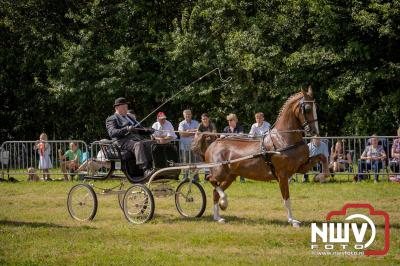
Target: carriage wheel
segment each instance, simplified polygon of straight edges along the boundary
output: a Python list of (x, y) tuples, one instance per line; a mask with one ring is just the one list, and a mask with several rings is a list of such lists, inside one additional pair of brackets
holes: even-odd
[(179, 184), (176, 190), (175, 197), (175, 201), (176, 207), (178, 211), (182, 216), (187, 217), (201, 217), (205, 210), (206, 206), (206, 195), (204, 190), (202, 186), (198, 183), (194, 181), (185, 180)]
[(68, 211), (71, 217), (76, 220), (81, 221), (88, 221), (92, 220), (95, 216), (97, 211), (98, 204), (97, 197), (92, 187), (87, 184), (78, 184), (71, 188), (68, 195), (67, 202)]
[(141, 184), (135, 184), (129, 188), (126, 192), (123, 201), (123, 211), (126, 218), (129, 222), (136, 224), (141, 224), (146, 222), (152, 219), (154, 212), (155, 206), (154, 202), (154, 198), (150, 190), (145, 186)]

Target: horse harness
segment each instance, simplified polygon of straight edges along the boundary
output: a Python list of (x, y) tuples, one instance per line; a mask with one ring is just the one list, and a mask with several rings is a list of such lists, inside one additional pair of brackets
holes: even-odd
[[(263, 144), (264, 142), (264, 140), (267, 134), (265, 134), (262, 139), (261, 143), (260, 144), (261, 155), (263, 155), (265, 161), (268, 166), (270, 167), (272, 175), (273, 175), (275, 179), (278, 179), (276, 175), (275, 168), (272, 162), (272, 156), (275, 154), (268, 152), (268, 151)], [(272, 137), (270, 137), (273, 147), (273, 151), (279, 152), (283, 152), (289, 150), (294, 149), (302, 145), (306, 145), (305, 144), (304, 140), (302, 140), (293, 144), (280, 149), (278, 149), (276, 148), (274, 143)], [(271, 135), (269, 134), (268, 134), (269, 136)]]

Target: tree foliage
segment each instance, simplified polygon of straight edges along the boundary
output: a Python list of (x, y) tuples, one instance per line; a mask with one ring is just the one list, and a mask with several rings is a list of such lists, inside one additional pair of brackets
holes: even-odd
[[(268, 121), (273, 122), (280, 107), (288, 96), (310, 83), (314, 89), (319, 107), (319, 115), (322, 131), (330, 135), (349, 134), (392, 134), (399, 125), (400, 103), (400, 54), (400, 2), (394, 1), (370, 0), (366, 1), (310, 0), (267, 1), (213, 0), (181, 1), (54, 1), (32, 0), (18, 1), (4, 0), (0, 8), (0, 62), (1, 128), (1, 139), (35, 139), (43, 129), (53, 138), (76, 138), (91, 140), (106, 137), (104, 119), (112, 113), (112, 101), (121, 95), (129, 99), (139, 118), (143, 117), (184, 86), (216, 67), (220, 68), (224, 77), (230, 76), (234, 80), (224, 87), (217, 75), (210, 76), (192, 86), (162, 108), (176, 125), (183, 109), (192, 108), (197, 118), (201, 112), (209, 112), (221, 128), (225, 122), (224, 117), (229, 112), (236, 112), (245, 128), (249, 128), (255, 112), (263, 110)], [(144, 123), (149, 125), (155, 118), (154, 114)]]

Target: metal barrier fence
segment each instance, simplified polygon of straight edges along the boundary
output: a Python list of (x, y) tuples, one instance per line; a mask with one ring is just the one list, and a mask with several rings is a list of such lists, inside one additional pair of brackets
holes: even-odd
[[(328, 162), (329, 160), (330, 170), (333, 176), (347, 175), (348, 179), (349, 180), (360, 173), (365, 173), (365, 175), (359, 175), (363, 178), (377, 174), (378, 178), (387, 179), (389, 175), (400, 175), (399, 168), (399, 163), (395, 160), (393, 160), (392, 151), (393, 143), (395, 139), (400, 138), (397, 136), (336, 136), (334, 137), (319, 137), (320, 141), (327, 145), (329, 153)], [(386, 158), (382, 160), (361, 160), (361, 156), (365, 150), (367, 146), (371, 145), (371, 138), (378, 138), (378, 146), (381, 146), (385, 152)], [(337, 142), (342, 143), (344, 158), (335, 161), (333, 157), (333, 150)], [(321, 165), (317, 165), (313, 170), (307, 174), (318, 174), (321, 170)], [(305, 140), (309, 143), (312, 141), (312, 137), (306, 137)], [(333, 170), (335, 162), (337, 169)], [(296, 174), (297, 179), (300, 174)]]
[[(78, 140), (58, 140), (56, 141), (46, 141), (42, 142), (36, 141), (7, 141), (2, 144), (0, 148), (1, 168), (1, 175), (3, 179), (6, 174), (8, 177), (12, 174), (29, 174), (28, 168), (33, 168), (37, 169), (42, 168), (56, 169), (61, 167), (61, 162), (60, 153), (63, 155), (69, 148), (71, 142), (76, 143), (82, 154), (81, 162), (85, 160), (89, 154), (87, 145), (84, 141)], [(55, 172), (51, 171), (51, 175), (60, 175), (69, 174), (59, 171)], [(41, 163), (41, 158), (42, 156), (42, 160), (46, 160), (45, 164)], [(38, 167), (40, 163), (43, 167)], [(44, 153), (41, 156), (40, 152)], [(40, 174), (38, 171), (36, 174)]]
[[(38, 146), (39, 141), (8, 141), (3, 143), (0, 148), (0, 153), (1, 173), (2, 177), (12, 174), (28, 174), (28, 168), (31, 167), (38, 169), (40, 158)], [(343, 160), (350, 158), (349, 162), (343, 164), (344, 167), (334, 172), (335, 176), (347, 175), (349, 181), (351, 177), (357, 174), (361, 165), (366, 170), (370, 172), (374, 172), (373, 167), (369, 166), (367, 160), (359, 161), (361, 155), (370, 142), (371, 136), (336, 136), (332, 137), (320, 137), (319, 139), (327, 145), (329, 153), (329, 160), (331, 168), (333, 168), (332, 148), (338, 141), (342, 141), (345, 158)], [(52, 168), (51, 175), (62, 175), (66, 174), (59, 170), (54, 170), (60, 168), (60, 158), (58, 152), (59, 149), (64, 153), (68, 148), (70, 142), (78, 143), (83, 155), (82, 161), (92, 158), (98, 158), (100, 148), (99, 141), (92, 142), (88, 146), (84, 141), (78, 140), (59, 140), (55, 141), (45, 141), (49, 146), (49, 150), (48, 155), (52, 164)], [(375, 136), (379, 140), (378, 144), (382, 146), (386, 154), (386, 159), (381, 161), (380, 165), (375, 169), (382, 178), (388, 179), (388, 175), (400, 175), (398, 164), (394, 164), (397, 168), (392, 166), (392, 156), (391, 151), (394, 140), (400, 137), (394, 136)], [(179, 145), (179, 140), (175, 141), (180, 153), (180, 163), (188, 163), (199, 162), (199, 157), (191, 152), (190, 145)], [(317, 166), (307, 174), (312, 175), (318, 173), (321, 169)], [(305, 141), (310, 142), (312, 138), (306, 137)], [(299, 175), (295, 174), (295, 179), (298, 179)], [(185, 172), (184, 174), (194, 174)], [(209, 168), (204, 170), (208, 172)]]

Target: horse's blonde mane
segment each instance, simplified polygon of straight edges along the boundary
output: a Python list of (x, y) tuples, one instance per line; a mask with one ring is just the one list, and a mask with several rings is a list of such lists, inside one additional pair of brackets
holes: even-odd
[(272, 127), (273, 128), (281, 117), (283, 112), (293, 101), (297, 100), (302, 97), (303, 97), (303, 92), (301, 91), (297, 93), (290, 96), (286, 101), (281, 108), (278, 113), (278, 115)]

